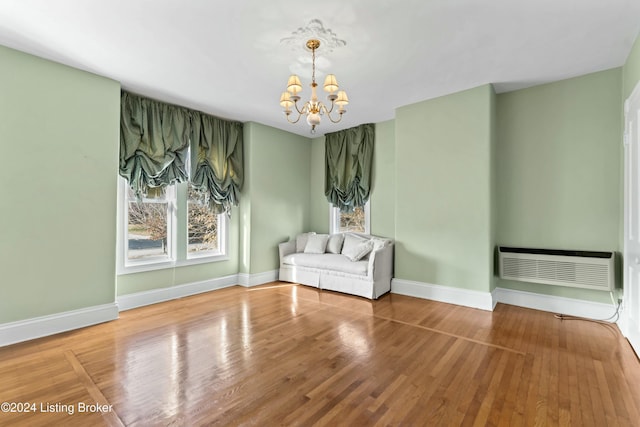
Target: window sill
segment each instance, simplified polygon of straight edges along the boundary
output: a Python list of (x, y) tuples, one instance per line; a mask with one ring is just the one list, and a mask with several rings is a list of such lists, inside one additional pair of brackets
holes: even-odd
[(177, 267), (207, 263), (225, 261), (229, 261), (229, 256), (225, 254), (216, 254), (212, 255), (208, 255), (194, 256), (185, 260), (177, 261), (175, 266)]
[(184, 260), (174, 261), (166, 261), (135, 264), (118, 268), (117, 275), (119, 276), (144, 272), (169, 269), (180, 267), (225, 261), (229, 261), (229, 256), (225, 254), (215, 254), (217, 255), (202, 256)]

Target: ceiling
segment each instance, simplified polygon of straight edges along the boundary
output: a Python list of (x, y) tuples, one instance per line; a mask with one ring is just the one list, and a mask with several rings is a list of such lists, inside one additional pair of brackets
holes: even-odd
[(293, 47), (280, 41), (317, 18), (347, 44), (330, 52), (318, 50), (318, 81), (326, 72), (334, 73), (351, 100), (342, 123), (332, 125), (325, 117), (318, 129), (318, 135), (364, 123), (391, 120), (397, 107), (490, 83), (502, 92), (598, 71), (623, 65), (640, 30), (640, 0), (631, 0), (326, 0), (315, 3), (286, 0), (239, 0), (233, 1), (187, 0), (0, 0), (0, 44), (117, 80), (124, 89), (156, 99), (193, 108), (227, 119), (258, 122), (309, 137), (309, 126), (302, 120), (296, 126), (287, 123), (278, 102), (291, 70), (299, 72), (303, 84), (302, 101), (309, 97), (310, 53), (301, 46)]

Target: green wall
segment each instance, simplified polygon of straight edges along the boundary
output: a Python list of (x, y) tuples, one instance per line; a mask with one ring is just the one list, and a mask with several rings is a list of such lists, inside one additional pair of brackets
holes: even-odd
[[(498, 268), (498, 261), (496, 247), (496, 238), (498, 225), (497, 212), (498, 208), (497, 187), (498, 180), (497, 173), (498, 130), (497, 103), (497, 96), (492, 89), (489, 108), (490, 110), (490, 152), (489, 156), (490, 182), (490, 208), (491, 216), (490, 220), (489, 245), (489, 251), (493, 256), (490, 274), (495, 274)], [(496, 282), (495, 277), (491, 277), (490, 282), (490, 290), (493, 291), (496, 287)]]
[(386, 121), (375, 125), (375, 146), (374, 151), (372, 185), (370, 200), (370, 217), (371, 233), (384, 237), (395, 238), (395, 181), (396, 177), (395, 158), (395, 121)]
[(311, 143), (309, 139), (257, 123), (245, 123), (245, 148), (247, 155), (245, 159), (245, 166), (249, 172), (242, 196), (247, 202), (241, 206), (243, 220), (241, 233), (242, 251), (241, 272), (253, 274), (276, 270), (279, 264), (277, 245), (292, 238), (309, 228), (310, 206), (309, 194), (310, 180)]
[(0, 143), (4, 165), (0, 169), (0, 192), (2, 199), (0, 229), (0, 323), (14, 321), (115, 302), (116, 175), (118, 160), (120, 87), (117, 82), (19, 52), (0, 46)]
[[(329, 233), (330, 224), (329, 215), (329, 204), (324, 193), (325, 181), (325, 138), (322, 136), (311, 140), (311, 145), (310, 190), (309, 194), (310, 200), (310, 226), (309, 231), (314, 231), (318, 233)], [(374, 156), (376, 151), (374, 147)]]
[[(498, 95), (498, 128), (497, 172), (498, 224), (496, 238), (499, 245), (522, 247), (619, 251), (619, 229), (622, 216), (621, 184), (620, 180), (622, 140), (621, 132), (622, 100), (620, 96), (621, 72), (620, 68)], [(606, 293), (568, 288), (498, 280), (498, 286), (548, 294), (607, 302), (610, 298)]]
[(395, 278), (488, 292), (491, 288), (493, 252), (490, 248), (491, 236), (491, 105), (494, 92), (489, 84), (477, 88), (399, 108), (396, 112), (395, 132), (396, 138), (395, 164), (396, 168), (396, 228)]

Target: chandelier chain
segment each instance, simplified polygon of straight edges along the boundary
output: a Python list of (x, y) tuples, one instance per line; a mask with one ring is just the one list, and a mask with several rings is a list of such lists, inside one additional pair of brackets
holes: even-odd
[(315, 83), (315, 47), (313, 47), (312, 50), (312, 83), (316, 84)]

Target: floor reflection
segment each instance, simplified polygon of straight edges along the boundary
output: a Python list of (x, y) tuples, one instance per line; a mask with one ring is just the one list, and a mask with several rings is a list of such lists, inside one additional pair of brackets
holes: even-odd
[(338, 326), (338, 333), (343, 345), (348, 348), (355, 350), (358, 356), (362, 357), (366, 357), (370, 356), (371, 349), (370, 344), (365, 335), (353, 325), (351, 323), (343, 322)]

